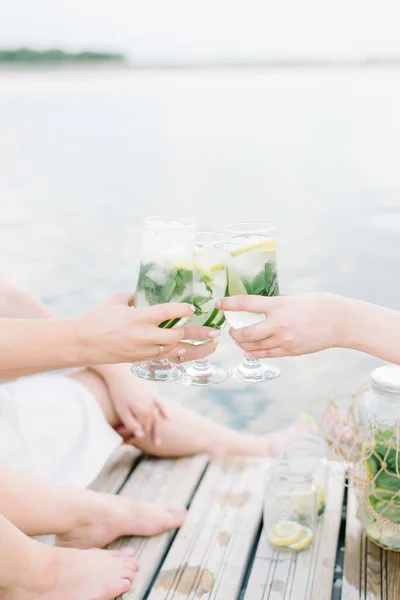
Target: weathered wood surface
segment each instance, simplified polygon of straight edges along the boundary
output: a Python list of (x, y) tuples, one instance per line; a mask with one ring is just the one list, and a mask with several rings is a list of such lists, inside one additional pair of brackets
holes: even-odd
[(323, 517), (319, 521), (312, 548), (308, 551), (299, 553), (275, 549), (270, 546), (263, 531), (261, 535), (245, 596), (245, 600), (327, 600), (331, 599), (338, 536), (340, 525), (343, 501), (344, 481), (344, 470), (339, 471), (336, 465), (330, 472), (329, 476), (326, 509)]
[(346, 527), (346, 539), (344, 573), (342, 593), (342, 600), (398, 600), (400, 596), (400, 553), (385, 551), (366, 538), (362, 531), (361, 523), (357, 517), (357, 504), (355, 492), (350, 487), (348, 497)]
[(149, 600), (227, 600), (234, 600), (238, 597), (251, 550), (255, 541), (261, 521), (266, 475), (269, 463), (268, 459), (244, 458), (235, 457), (213, 461), (209, 466), (193, 501), (188, 518), (176, 537), (149, 595)]
[(126, 480), (135, 464), (141, 456), (141, 452), (131, 445), (121, 445), (109, 459), (98, 476), (88, 488), (94, 491), (99, 491), (109, 493), (117, 493)]
[[(154, 459), (147, 457), (140, 461), (120, 493), (120, 495), (145, 502), (168, 506), (187, 507), (208, 462), (208, 457), (201, 455), (189, 458), (162, 460)], [(175, 532), (169, 531), (163, 534), (149, 538), (140, 537), (128, 538), (122, 538), (113, 543), (110, 548), (119, 548), (129, 546), (133, 548), (137, 559), (141, 565), (130, 591), (123, 595), (124, 600), (141, 600), (149, 586), (152, 579), (158, 570), (159, 566)]]

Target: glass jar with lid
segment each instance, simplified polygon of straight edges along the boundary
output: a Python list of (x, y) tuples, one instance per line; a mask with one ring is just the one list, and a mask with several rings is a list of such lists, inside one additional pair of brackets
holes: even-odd
[(284, 452), (284, 456), (293, 470), (298, 473), (311, 473), (316, 487), (317, 499), (316, 506), (317, 516), (322, 516), (325, 510), (326, 504), (327, 487), (329, 471), (329, 464), (327, 458), (327, 447), (324, 441), (316, 436), (309, 435), (301, 439), (288, 443), (285, 447)]
[(358, 457), (356, 479), (359, 501), (359, 515), (367, 536), (378, 545), (388, 549), (400, 551), (400, 366), (386, 365), (373, 371), (370, 378), (371, 389), (362, 395), (357, 402), (356, 412), (359, 431)]
[(315, 531), (316, 521), (316, 489), (311, 472), (295, 472), (286, 459), (280, 459), (271, 469), (266, 491), (264, 506), (264, 514), (263, 518), (264, 528), (268, 540), (272, 546), (293, 551), (298, 551), (307, 549), (311, 546)]

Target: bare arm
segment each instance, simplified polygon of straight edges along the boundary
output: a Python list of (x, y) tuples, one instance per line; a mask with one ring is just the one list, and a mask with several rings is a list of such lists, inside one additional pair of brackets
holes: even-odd
[(4, 278), (0, 277), (0, 317), (5, 318), (48, 318), (56, 315), (42, 303), (20, 288), (16, 286)]
[(344, 325), (343, 346), (349, 348), (361, 351), (377, 357), (392, 363), (400, 364), (400, 312), (388, 309), (375, 305), (359, 301), (352, 300), (348, 300), (345, 305), (344, 312), (345, 321)]
[(247, 327), (231, 330), (231, 335), (241, 348), (255, 358), (291, 356), (313, 353), (332, 347), (344, 347), (364, 352), (390, 362), (400, 364), (400, 312), (388, 309), (375, 305), (330, 294), (309, 294), (305, 295), (267, 298), (259, 296), (240, 296), (222, 299), (220, 305), (223, 310), (244, 310), (265, 314), (267, 318), (260, 323)]
[(81, 316), (73, 319), (32, 319), (0, 318), (0, 371), (20, 370), (19, 375), (28, 374), (33, 370), (42, 371), (64, 368), (109, 363), (120, 363), (139, 362), (160, 356), (160, 347), (165, 349), (161, 356), (168, 356), (175, 360), (179, 355), (179, 343), (185, 334), (183, 328), (171, 329), (164, 329), (157, 327), (160, 322), (174, 318), (190, 317), (195, 309), (192, 305), (181, 303), (169, 303), (136, 310), (131, 310), (133, 294), (118, 294)]
[[(0, 318), (27, 319), (55, 318), (55, 314), (40, 301), (6, 279), (0, 276)], [(47, 369), (41, 368), (24, 368), (0, 369), (0, 381), (12, 380), (22, 376), (30, 375), (47, 370), (54, 370), (59, 368), (63, 368), (63, 364), (59, 365), (50, 365)]]

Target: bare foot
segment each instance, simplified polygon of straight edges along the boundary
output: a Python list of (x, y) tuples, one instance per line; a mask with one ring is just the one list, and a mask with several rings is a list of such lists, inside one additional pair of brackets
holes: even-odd
[(263, 436), (264, 441), (267, 447), (267, 456), (276, 457), (280, 456), (286, 444), (303, 438), (311, 433), (312, 433), (312, 426), (306, 421), (300, 420), (295, 422), (287, 428), (279, 430)]
[(280, 456), (285, 446), (288, 442), (297, 440), (311, 433), (311, 427), (309, 423), (302, 420), (294, 422), (290, 427), (263, 435), (256, 435), (243, 432), (236, 432), (231, 431), (229, 436), (224, 439), (220, 440), (220, 447), (215, 453), (225, 455), (235, 455), (256, 456), (275, 457)]
[(186, 515), (186, 509), (177, 509), (148, 504), (119, 496), (91, 492), (87, 492), (87, 499), (91, 499), (81, 517), (70, 531), (56, 537), (57, 546), (78, 548), (105, 547), (120, 536), (151, 536), (159, 534), (167, 530), (180, 527), (184, 522)]
[(137, 571), (137, 564), (132, 554), (119, 551), (110, 551), (94, 549), (90, 550), (76, 550), (50, 547), (30, 539), (25, 546), (26, 550), (17, 562), (18, 568), (15, 573), (9, 573), (9, 580), (0, 589), (0, 600), (112, 600), (129, 589)]

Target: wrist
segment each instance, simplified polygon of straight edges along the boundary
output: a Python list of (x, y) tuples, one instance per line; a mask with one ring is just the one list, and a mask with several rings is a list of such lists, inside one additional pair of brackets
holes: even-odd
[(350, 332), (350, 325), (352, 321), (353, 304), (353, 300), (340, 296), (332, 294), (328, 294), (328, 304), (329, 302), (328, 310), (332, 325), (331, 340), (330, 347), (347, 347), (348, 339)]
[(342, 347), (344, 348), (358, 350), (362, 341), (360, 336), (368, 321), (368, 314), (369, 304), (361, 301), (346, 298), (342, 298), (342, 316), (343, 320), (342, 339)]
[(86, 325), (85, 321), (80, 317), (76, 317), (69, 320), (70, 327), (72, 332), (72, 336), (73, 354), (75, 357), (77, 365), (81, 365), (88, 366), (97, 364), (102, 362), (101, 351), (99, 353), (99, 348), (95, 341), (93, 334), (91, 334), (90, 330)]

